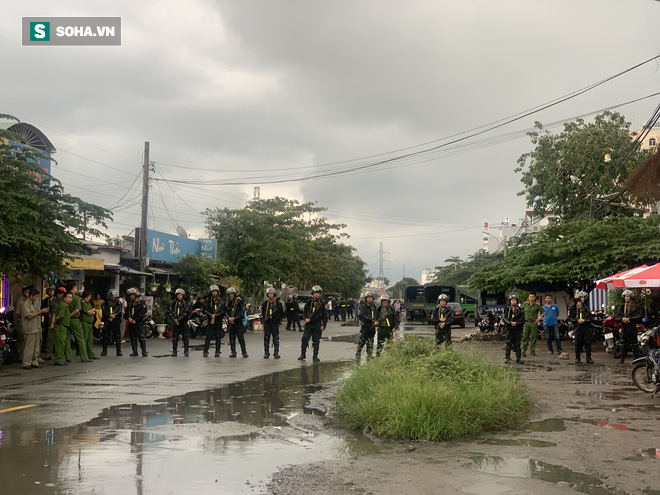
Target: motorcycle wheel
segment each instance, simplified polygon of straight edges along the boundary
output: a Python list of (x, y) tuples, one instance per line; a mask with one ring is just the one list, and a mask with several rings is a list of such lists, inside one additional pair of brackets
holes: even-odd
[(612, 351), (611, 353), (614, 359), (619, 359), (620, 355), (619, 347), (618, 346), (616, 341), (612, 347)]
[(646, 393), (652, 393), (656, 390), (656, 386), (653, 382), (651, 373), (651, 369), (647, 369), (647, 365), (644, 363), (638, 363), (632, 370), (632, 379), (637, 388)]

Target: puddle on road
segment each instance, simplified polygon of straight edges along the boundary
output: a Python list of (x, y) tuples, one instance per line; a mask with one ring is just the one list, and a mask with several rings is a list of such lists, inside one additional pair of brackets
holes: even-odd
[(358, 343), (359, 339), (359, 333), (354, 334), (335, 336), (323, 337), (320, 339), (326, 341), (341, 342), (354, 343)]
[(504, 477), (537, 479), (559, 484), (566, 484), (578, 492), (596, 495), (620, 495), (620, 491), (606, 487), (602, 481), (596, 477), (586, 474), (573, 471), (561, 466), (555, 465), (532, 459), (518, 458), (509, 458), (494, 456), (475, 455), (471, 457), (472, 461), (463, 466), (469, 469)]
[[(2, 491), (8, 493), (135, 493), (139, 495), (183, 490), (187, 493), (230, 493), (251, 492), (281, 466), (347, 456), (363, 455), (380, 451), (368, 438), (359, 436), (349, 440), (303, 431), (280, 430), (288, 419), (303, 412), (313, 414), (317, 412), (309, 408), (309, 394), (322, 388), (322, 384), (341, 379), (349, 374), (352, 364), (328, 362), (258, 377), (218, 388), (172, 397), (150, 405), (129, 404), (108, 408), (91, 421), (71, 427), (52, 429), (23, 425), (6, 418), (0, 419), (0, 464), (9, 476), (3, 477)], [(227, 421), (265, 427), (264, 434), (246, 434), (220, 437), (213, 434), (213, 424)], [(200, 429), (191, 431), (176, 427), (161, 429), (166, 425), (177, 424), (199, 425)], [(237, 431), (244, 431), (246, 427), (237, 425)]]
[(494, 438), (490, 438), (479, 442), (481, 444), (507, 446), (537, 447), (541, 448), (548, 447), (552, 447), (557, 445), (556, 443), (552, 442), (533, 439), (508, 439)]
[(563, 418), (551, 418), (540, 421), (530, 422), (521, 429), (525, 431), (546, 432), (557, 432), (566, 430), (565, 422)]

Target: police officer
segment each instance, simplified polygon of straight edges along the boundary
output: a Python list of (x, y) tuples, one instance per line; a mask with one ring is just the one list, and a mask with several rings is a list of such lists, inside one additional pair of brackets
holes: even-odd
[(391, 340), (393, 336), (393, 331), (398, 325), (398, 317), (391, 305), (390, 295), (384, 294), (381, 298), (381, 304), (377, 311), (375, 325), (378, 329), (377, 340), (377, 346), (376, 355), (380, 356), (383, 347), (386, 340)]
[(279, 328), (281, 321), (284, 316), (284, 309), (279, 298), (276, 298), (276, 292), (274, 288), (270, 287), (266, 290), (267, 299), (262, 303), (261, 310), (261, 316), (264, 326), (264, 359), (270, 358), (270, 341), (272, 336), (274, 350), (273, 357), (280, 360), (279, 349)]
[(586, 352), (586, 362), (590, 364), (594, 363), (591, 357), (591, 344), (592, 338), (591, 313), (586, 301), (588, 294), (581, 290), (577, 295), (577, 302), (569, 309), (568, 316), (569, 321), (576, 325), (575, 330), (575, 362), (580, 364), (583, 348)]
[(93, 346), (94, 348), (93, 335), (93, 323), (96, 311), (91, 304), (91, 293), (86, 291), (82, 293), (81, 302), (81, 306), (80, 321), (87, 347), (87, 354), (88, 358), (94, 360), (99, 359), (94, 353)]
[[(67, 287), (68, 292), (72, 293), (72, 302), (68, 306), (70, 313), (70, 332), (75, 338), (79, 356), (83, 362), (92, 362), (92, 360), (88, 358), (87, 351), (87, 344), (84, 335), (82, 326), (80, 322), (81, 300), (77, 293), (78, 289), (76, 283), (70, 283)], [(69, 363), (71, 360), (71, 349), (70, 338), (66, 343), (66, 358)]]
[(293, 296), (288, 300), (286, 305), (287, 325), (287, 330), (295, 331), (297, 324), (299, 332), (302, 332), (302, 327), (300, 323), (299, 307), (297, 294), (293, 294)]
[(145, 301), (141, 299), (138, 289), (134, 288), (127, 289), (128, 300), (125, 312), (124, 317), (128, 323), (128, 329), (132, 350), (130, 356), (134, 357), (138, 356), (137, 347), (137, 343), (139, 342), (143, 358), (147, 357), (146, 342), (143, 333), (143, 321), (147, 313), (147, 309)]
[(244, 358), (248, 358), (244, 335), (244, 321), (245, 307), (242, 299), (237, 295), (237, 291), (233, 286), (226, 290), (229, 298), (227, 313), (229, 328), (229, 336), (231, 352), (230, 358), (236, 358), (236, 340), (237, 338)]
[(188, 358), (189, 354), (188, 320), (190, 313), (190, 306), (185, 300), (185, 291), (179, 287), (175, 292), (175, 301), (173, 302), (169, 316), (173, 324), (173, 348), (172, 357), (177, 357), (178, 351), (178, 343), (179, 339), (183, 339), (184, 349), (184, 356)]
[(49, 324), (46, 342), (46, 354), (45, 361), (49, 361), (53, 359), (55, 346), (55, 331), (54, 333), (57, 309), (60, 301), (62, 301), (67, 290), (63, 287), (58, 287), (54, 297), (49, 300)]
[(308, 347), (310, 338), (312, 339), (313, 355), (313, 362), (320, 362), (318, 355), (319, 351), (321, 334), (325, 329), (328, 323), (329, 315), (321, 298), (322, 290), (320, 286), (313, 286), (312, 291), (313, 297), (306, 302), (303, 313), (305, 321), (304, 332), (301, 341), (301, 354), (297, 360), (302, 360), (306, 359), (306, 351)]
[(516, 363), (522, 364), (521, 353), (521, 344), (525, 321), (525, 311), (519, 306), (518, 296), (512, 293), (509, 297), (509, 305), (505, 309), (502, 317), (505, 324), (506, 332), (505, 363), (510, 363), (511, 359), (511, 351), (513, 350), (516, 355)]
[(376, 307), (374, 301), (374, 293), (368, 292), (365, 297), (364, 304), (361, 305), (360, 316), (361, 325), (360, 336), (356, 352), (356, 360), (360, 360), (363, 347), (366, 345), (367, 360), (373, 358), (373, 344), (376, 328)]
[(66, 344), (66, 340), (68, 337), (70, 343), (70, 332), (69, 328), (70, 324), (70, 313), (68, 307), (71, 304), (73, 295), (70, 292), (65, 294), (58, 304), (55, 316), (54, 334), (55, 338), (54, 347), (54, 364), (58, 366), (67, 366), (67, 361), (65, 360)]
[(107, 356), (107, 349), (109, 344), (114, 340), (116, 348), (116, 356), (122, 356), (120, 327), (122, 310), (122, 304), (118, 297), (117, 291), (113, 289), (108, 292), (108, 300), (102, 304), (102, 320), (104, 324), (102, 332), (102, 351), (101, 356)]
[(624, 298), (624, 303), (618, 309), (616, 313), (615, 319), (622, 324), (622, 328), (620, 340), (621, 346), (620, 362), (623, 363), (626, 355), (630, 349), (633, 353), (634, 358), (638, 358), (639, 352), (638, 347), (636, 326), (643, 319), (641, 308), (637, 306), (633, 300), (633, 292), (630, 290), (624, 290), (622, 294)]
[(431, 323), (435, 326), (436, 345), (440, 345), (445, 342), (448, 346), (452, 344), (451, 337), (451, 328), (454, 318), (454, 310), (447, 304), (449, 297), (443, 293), (438, 296), (438, 304), (434, 310), (431, 319)]
[(341, 321), (344, 322), (346, 321), (347, 309), (347, 302), (345, 299), (341, 299), (340, 304), (340, 309)]
[(212, 285), (209, 290), (211, 294), (207, 301), (205, 310), (209, 317), (205, 342), (203, 357), (208, 357), (211, 339), (215, 339), (215, 357), (219, 357), (221, 353), (221, 341), (224, 336), (223, 319), (225, 311), (225, 307), (223, 302), (219, 295), (219, 285)]

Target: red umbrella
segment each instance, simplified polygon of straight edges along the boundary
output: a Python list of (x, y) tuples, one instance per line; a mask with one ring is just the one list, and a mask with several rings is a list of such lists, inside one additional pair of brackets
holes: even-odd
[(596, 288), (601, 289), (614, 289), (616, 286), (615, 281), (620, 279), (624, 279), (637, 273), (647, 268), (648, 268), (647, 264), (642, 266), (627, 270), (602, 279), (596, 282)]
[(660, 263), (647, 267), (644, 269), (628, 276), (621, 278), (614, 279), (613, 283), (615, 288), (660, 288)]

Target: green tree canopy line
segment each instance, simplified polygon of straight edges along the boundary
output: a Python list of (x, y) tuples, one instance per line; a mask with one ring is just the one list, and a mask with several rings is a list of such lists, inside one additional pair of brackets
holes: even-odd
[(347, 235), (338, 232), (346, 225), (329, 223), (321, 214), (326, 209), (309, 202), (304, 203), (284, 198), (277, 198), (252, 200), (242, 209), (207, 209), (204, 213), (208, 235), (217, 239), (218, 252), (222, 254), (222, 260), (242, 281), (244, 292), (249, 295), (256, 295), (262, 290), (264, 282), (281, 283), (305, 289), (318, 284), (326, 291), (341, 292), (348, 296), (357, 295), (366, 280), (365, 264), (354, 252), (354, 248), (339, 241)]
[[(41, 277), (51, 274), (61, 274), (64, 270), (62, 263), (63, 259), (75, 253), (83, 252), (82, 246), (76, 236), (104, 237), (102, 229), (107, 227), (106, 222), (112, 218), (110, 211), (65, 193), (61, 183), (38, 166), (36, 161), (46, 157), (37, 150), (16, 146), (13, 142), (20, 142), (20, 136), (0, 128), (0, 272), (12, 276), (23, 275)], [(19, 121), (14, 116), (0, 114), (1, 119)]]
[[(581, 119), (566, 124), (560, 133), (552, 134), (537, 123), (538, 130), (529, 134), (535, 149), (520, 156), (515, 172), (520, 173), (523, 189), (520, 193), (540, 218), (551, 212), (559, 218), (559, 224), (549, 226), (541, 232), (510, 240), (508, 256), (478, 252), (464, 260), (455, 256), (445, 260), (445, 266), (437, 267), (436, 280), (443, 283), (467, 284), (471, 290), (501, 290), (540, 283), (554, 284), (568, 291), (579, 288), (591, 291), (596, 280), (631, 267), (660, 260), (660, 218), (656, 213), (641, 219), (638, 207), (648, 201), (648, 196), (643, 198), (625, 197), (624, 184), (633, 172), (645, 169), (640, 165), (651, 156), (651, 152), (641, 151), (630, 130), (631, 124), (619, 113), (604, 112), (588, 123)], [(610, 204), (609, 198), (622, 196), (625, 200)], [(660, 191), (660, 187), (654, 183), (653, 188)]]

